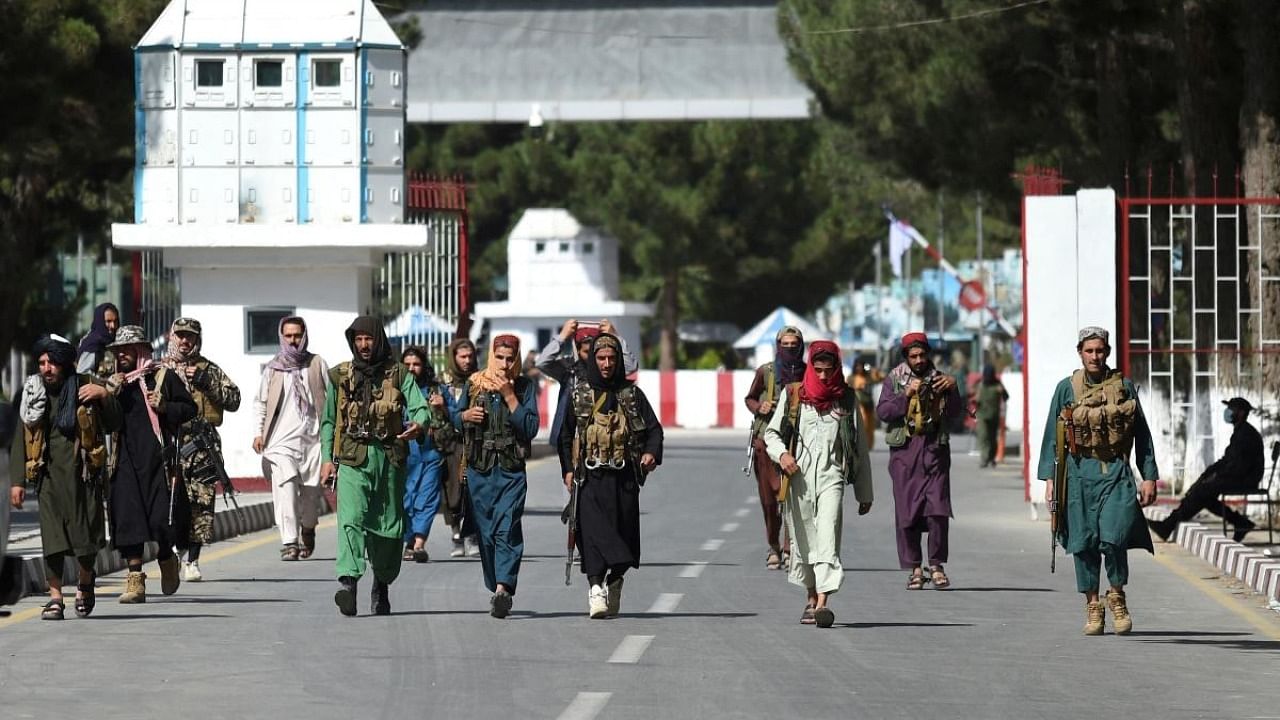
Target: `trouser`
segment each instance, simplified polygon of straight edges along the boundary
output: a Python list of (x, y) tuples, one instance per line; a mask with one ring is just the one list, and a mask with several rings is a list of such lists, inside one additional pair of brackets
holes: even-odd
[[(359, 579), (366, 571), (366, 555), (376, 580), (389, 584), (398, 577), (402, 565), (401, 536), (403, 529), (403, 510), (402, 505), (403, 479), (380, 451), (375, 455), (376, 448), (370, 448), (365, 470), (340, 465), (337, 483), (338, 523), (336, 565), (336, 576)], [(392, 510), (398, 517), (398, 521), (386, 522), (382, 513)], [(377, 483), (387, 483), (388, 489), (380, 494), (376, 489)], [(385, 524), (389, 532), (381, 534), (373, 530)]]
[(763, 440), (756, 437), (753, 441), (754, 463), (754, 471), (757, 481), (760, 503), (764, 518), (764, 524), (768, 548), (779, 550), (779, 538), (782, 525), (782, 519), (777, 498), (777, 493), (780, 486), (779, 470), (765, 450)]
[(320, 497), (322, 491), (319, 486), (310, 486), (302, 484), (298, 478), (293, 478), (281, 483), (272, 482), (272, 494), (275, 522), (279, 530), (282, 545), (299, 543), (299, 529), (314, 529), (318, 523)]
[[(119, 553), (127, 561), (132, 558), (142, 558), (144, 553), (144, 545), (143, 543), (128, 545), (121, 545), (116, 548)], [(159, 542), (157, 548), (156, 560), (160, 561), (164, 561), (174, 556), (173, 548), (163, 542)]]
[(215, 507), (215, 494), (214, 479), (190, 479), (186, 484), (187, 493), (191, 508), (191, 519), (190, 542), (194, 544), (208, 544), (213, 542)]
[(999, 433), (999, 418), (983, 419), (979, 418), (977, 422), (977, 440), (983, 464), (994, 464), (996, 456)]
[(444, 469), (444, 461), (436, 456), (411, 465), (407, 478), (404, 496), (404, 507), (406, 514), (404, 541), (407, 546), (413, 546), (416, 536), (428, 538), (436, 514), (441, 504), (441, 476)]
[(463, 525), (464, 509), (464, 488), (463, 475), (465, 471), (460, 449), (447, 455), (445, 460), (442, 480), (443, 492), (442, 505), (445, 521), (450, 527), (454, 535), (458, 535)]
[(1219, 496), (1223, 494), (1241, 494), (1256, 491), (1256, 486), (1214, 473), (1208, 473), (1203, 475), (1188, 489), (1179, 505), (1171, 512), (1166, 521), (1167, 525), (1174, 527), (1179, 523), (1193, 518), (1202, 510), (1207, 510), (1223, 518), (1234, 526), (1250, 527), (1253, 523), (1246, 517), (1222, 503)]
[(1112, 586), (1121, 588), (1128, 583), (1129, 568), (1127, 558), (1127, 550), (1102, 541), (1099, 548), (1078, 551), (1073, 555), (1076, 575), (1077, 589), (1080, 593), (1098, 592), (1099, 588), (1103, 556), (1105, 556), (1108, 580)]
[[(48, 578), (65, 579), (66, 561), (73, 554), (68, 551), (52, 554), (44, 557), (45, 565)], [(90, 573), (94, 571), (95, 566), (96, 554), (90, 554), (81, 556), (76, 556), (76, 560), (81, 570)]]
[(471, 495), (471, 510), (478, 532), (480, 556), (485, 585), (492, 593), (498, 584), (504, 585), (511, 594), (515, 594), (524, 548), (522, 520), (527, 494), (526, 476), (524, 470), (504, 471), (496, 467), (487, 474), (470, 471), (468, 478), (468, 489)]
[(926, 516), (922, 519), (917, 519), (911, 526), (896, 528), (897, 545), (901, 569), (911, 569), (921, 566), (923, 558), (921, 548), (922, 534), (927, 532), (929, 536), (928, 543), (929, 566), (942, 565), (948, 561), (949, 553), (949, 518), (945, 516)]

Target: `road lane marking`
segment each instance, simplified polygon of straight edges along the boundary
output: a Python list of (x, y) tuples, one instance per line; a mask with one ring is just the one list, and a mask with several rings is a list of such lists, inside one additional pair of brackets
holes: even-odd
[(654, 639), (654, 635), (630, 635), (625, 637), (608, 660), (609, 664), (636, 664)]
[(734, 512), (734, 516), (740, 518), (745, 518), (751, 511), (747, 508), (741, 508)]
[(558, 720), (592, 720), (602, 711), (613, 694), (609, 692), (580, 692), (563, 712), (558, 716)]
[(1179, 565), (1173, 560), (1158, 553), (1153, 557), (1157, 562), (1190, 584), (1194, 586), (1214, 601), (1251, 625), (1263, 635), (1273, 640), (1280, 640), (1280, 630), (1236, 604), (1228, 601), (1220, 587), (1192, 573)]
[(736, 522), (729, 522), (721, 526), (720, 532), (725, 533), (731, 533), (736, 531), (740, 527), (740, 523)]
[(696, 578), (700, 576), (705, 569), (707, 562), (694, 562), (686, 565), (679, 575), (682, 578)]
[(758, 503), (759, 499), (758, 495), (754, 495), (748, 497), (744, 502), (748, 505), (754, 505)]
[(706, 551), (718, 551), (724, 544), (724, 539), (709, 539), (701, 545), (701, 550)]
[(675, 611), (683, 597), (683, 593), (662, 593), (658, 597), (646, 612), (646, 614), (662, 614), (671, 613)]

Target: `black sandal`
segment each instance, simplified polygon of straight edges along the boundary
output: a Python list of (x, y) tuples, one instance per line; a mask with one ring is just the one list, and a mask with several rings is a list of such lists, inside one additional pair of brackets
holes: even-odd
[(806, 625), (811, 625), (815, 624), (815, 613), (816, 605), (806, 605), (801, 617), (800, 623)]
[(77, 587), (79, 594), (75, 599), (74, 610), (77, 617), (84, 618), (90, 616), (96, 605), (96, 575), (95, 579), (86, 584), (78, 584)]
[(62, 600), (50, 600), (42, 607), (41, 616), (41, 620), (64, 620), (65, 604)]

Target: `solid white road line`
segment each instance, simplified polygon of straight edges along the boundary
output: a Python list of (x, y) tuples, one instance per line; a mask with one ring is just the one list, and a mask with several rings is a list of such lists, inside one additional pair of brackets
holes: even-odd
[(602, 711), (613, 694), (609, 692), (580, 692), (563, 712), (558, 716), (558, 720), (592, 720)]
[(646, 612), (646, 614), (662, 614), (674, 612), (679, 604), (683, 597), (683, 593), (662, 593), (658, 597)]
[(696, 578), (700, 576), (705, 569), (707, 562), (694, 562), (686, 565), (679, 575), (682, 578)]
[(654, 639), (654, 635), (630, 635), (625, 637), (608, 660), (612, 664), (636, 664)]
[(710, 539), (701, 546), (701, 550), (706, 551), (718, 551), (724, 544), (724, 539)]
[(720, 532), (727, 533), (731, 533), (736, 531), (740, 527), (740, 523), (736, 522), (729, 522), (721, 526)]
[(741, 508), (734, 512), (734, 516), (740, 518), (745, 518), (751, 511), (747, 508)]

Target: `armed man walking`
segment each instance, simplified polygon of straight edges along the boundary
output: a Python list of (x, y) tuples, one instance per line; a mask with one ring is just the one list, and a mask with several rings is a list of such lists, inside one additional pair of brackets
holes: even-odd
[[(1086, 596), (1086, 635), (1103, 635), (1105, 610), (1098, 597), (1104, 556), (1110, 588), (1106, 594), (1116, 634), (1129, 634), (1133, 625), (1125, 593), (1129, 572), (1127, 550), (1133, 548), (1155, 552), (1140, 507), (1154, 503), (1158, 473), (1151, 435), (1133, 384), (1118, 371), (1106, 366), (1110, 351), (1108, 330), (1092, 325), (1079, 330), (1077, 349), (1083, 367), (1057, 384), (1046, 424), (1037, 475), (1048, 483), (1045, 500), (1058, 517), (1058, 537), (1066, 552), (1074, 557), (1077, 590)], [(1066, 497), (1054, 497), (1055, 460), (1065, 475)], [(1132, 450), (1142, 479), (1135, 495), (1134, 477), (1128, 460)], [(1058, 447), (1057, 436), (1062, 435), (1067, 447)]]
[(320, 422), (329, 394), (329, 367), (322, 357), (310, 352), (307, 326), (303, 318), (294, 316), (282, 319), (278, 327), (280, 350), (265, 367), (254, 402), (257, 433), (253, 441), (253, 450), (262, 456), (263, 473), (271, 488), (276, 523), (281, 539), (281, 561), (290, 561), (309, 558), (314, 553), (321, 495), (320, 478), (321, 455)]
[(527, 493), (526, 461), (539, 426), (537, 399), (531, 382), (520, 374), (520, 344), (517, 336), (500, 335), (493, 339), (485, 369), (471, 376), (461, 401), (452, 411), (453, 424), (463, 432), (467, 490), (471, 501), (470, 514), (478, 530), (481, 560), (485, 586), (491, 593), (489, 614), (498, 619), (507, 617), (511, 610), (523, 553), (522, 517)]
[(784, 388), (803, 379), (805, 371), (803, 335), (798, 328), (787, 326), (778, 331), (775, 338), (775, 359), (758, 367), (744, 401), (746, 406), (753, 415), (750, 433), (751, 454), (749, 458), (756, 479), (767, 542), (766, 568), (781, 570), (790, 548), (781, 548), (780, 538), (783, 521), (778, 496), (781, 486), (781, 477), (765, 446), (764, 431), (775, 413), (780, 395)]
[(570, 492), (576, 494), (576, 539), (581, 557), (580, 568), (589, 580), (588, 613), (592, 620), (619, 614), (625, 572), (640, 565), (640, 521), (639, 494), (648, 474), (662, 463), (663, 430), (644, 393), (626, 378), (621, 369), (622, 344), (616, 336), (605, 333), (595, 336), (582, 370), (570, 390), (571, 405), (566, 411), (558, 448), (563, 477)]
[[(187, 550), (187, 559), (183, 566), (183, 580), (200, 582), (203, 578), (199, 565), (199, 557), (203, 546), (213, 541), (216, 484), (227, 477), (217, 428), (222, 425), (224, 413), (237, 411), (241, 402), (240, 389), (220, 367), (202, 355), (202, 325), (194, 318), (180, 317), (173, 323), (170, 332), (168, 353), (162, 364), (172, 370), (183, 382), (198, 408), (197, 416), (182, 426), (179, 442), (182, 469), (191, 508), (190, 544)], [(231, 493), (230, 481), (224, 480), (223, 494)]]
[(406, 516), (404, 560), (425, 563), (430, 559), (426, 543), (440, 505), (441, 483), (444, 468), (444, 458), (435, 443), (435, 436), (452, 431), (446, 391), (440, 385), (425, 350), (418, 347), (409, 347), (403, 353), (401, 359), (428, 404), (428, 422), (421, 438), (409, 443), (408, 469), (404, 497)]
[(173, 551), (187, 548), (190, 525), (189, 502), (179, 465), (178, 437), (182, 426), (197, 416), (198, 408), (181, 379), (152, 359), (152, 348), (140, 326), (123, 326), (110, 347), (115, 352), (117, 373), (108, 380), (108, 388), (117, 395), (123, 418), (116, 445), (118, 457), (110, 486), (108, 506), (112, 543), (127, 563), (126, 590), (118, 597), (121, 603), (146, 603), (145, 575), (142, 571), (145, 543), (155, 541), (163, 595), (172, 595), (181, 584), (179, 559)]
[[(463, 536), (466, 500), (465, 476), (465, 463), (460, 435), (451, 425), (437, 429), (433, 439), (444, 458), (442, 505), (444, 517), (452, 532), (452, 546), (449, 557), (475, 556), (480, 551), (472, 528), (467, 526), (467, 537)], [(453, 408), (458, 407), (465, 392), (469, 378), (476, 370), (476, 347), (470, 339), (458, 338), (451, 342), (446, 349), (446, 370), (441, 376), (441, 384), (447, 393), (448, 407)]]
[[(939, 590), (947, 589), (952, 584), (943, 567), (949, 558), (949, 519), (953, 517), (950, 492), (950, 474), (951, 460), (948, 424), (964, 411), (955, 378), (937, 370), (930, 359), (931, 348), (924, 332), (911, 332), (901, 338), (902, 362), (886, 375), (877, 407), (877, 416), (886, 424), (885, 441), (890, 449), (889, 471), (893, 484), (897, 548), (901, 568), (911, 570), (906, 589), (919, 591), (930, 581)], [(924, 532), (928, 533), (928, 576), (923, 573), (921, 543)]]
[(576, 378), (582, 376), (594, 338), (603, 333), (614, 335), (621, 345), (622, 374), (628, 377), (638, 370), (637, 360), (627, 348), (626, 342), (616, 330), (611, 321), (606, 319), (591, 323), (570, 318), (563, 325), (558, 335), (552, 338), (536, 357), (535, 367), (543, 376), (555, 380), (559, 385), (557, 407), (551, 423), (549, 443), (554, 449), (559, 447), (560, 434), (569, 402), (570, 392)]
[[(96, 605), (95, 562), (98, 551), (105, 546), (103, 502), (107, 478), (105, 433), (118, 431), (121, 420), (120, 405), (100, 381), (88, 373), (75, 373), (76, 351), (67, 340), (50, 335), (37, 342), (33, 351), (46, 400), (36, 418), (23, 417), (23, 428), (15, 433), (10, 453), (10, 502), (15, 508), (22, 509), (29, 485), (39, 496), (40, 535), (50, 598), (41, 611), (42, 620), (60, 620), (64, 618), (65, 602), (62, 587), (68, 558), (76, 560), (77, 590), (73, 606), (77, 617), (88, 617)], [(32, 434), (44, 439), (33, 448)]]
[(843, 501), (846, 484), (853, 484), (859, 516), (870, 512), (874, 498), (870, 464), (854, 391), (845, 383), (838, 345), (830, 341), (820, 339), (811, 343), (809, 359), (802, 381), (787, 385), (764, 435), (769, 457), (781, 466), (783, 478), (784, 510), (792, 547), (789, 581), (804, 588), (808, 598), (799, 622), (827, 628), (834, 624), (834, 613), (828, 605), (829, 598), (842, 587), (844, 572), (840, 557), (843, 522)]
[(345, 617), (357, 614), (357, 585), (366, 568), (366, 552), (374, 577), (370, 604), (375, 615), (390, 615), (389, 585), (399, 576), (405, 512), (403, 505), (408, 442), (419, 437), (427, 420), (427, 406), (412, 375), (394, 357), (380, 321), (370, 316), (359, 316), (345, 332), (353, 360), (339, 364), (329, 373), (332, 389), (327, 398), (321, 428), (322, 456), (326, 461), (320, 473), (327, 482), (336, 483), (338, 524), (336, 569), (340, 586), (335, 595), (335, 603)]

